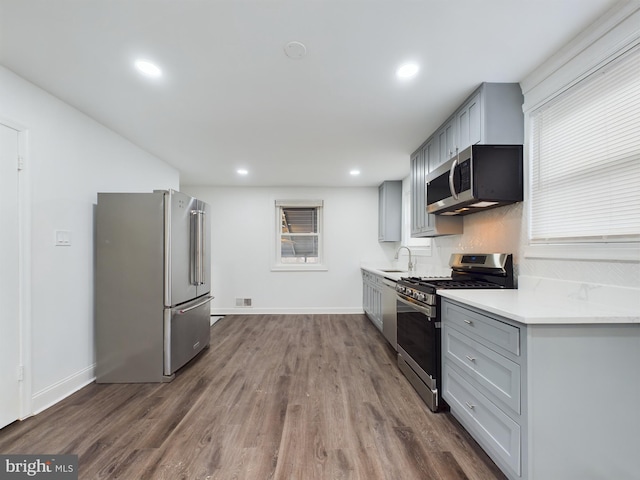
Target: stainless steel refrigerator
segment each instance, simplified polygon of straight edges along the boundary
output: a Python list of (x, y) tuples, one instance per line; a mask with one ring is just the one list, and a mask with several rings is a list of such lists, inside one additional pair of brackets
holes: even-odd
[(147, 193), (99, 193), (96, 214), (95, 317), (96, 379), (97, 383), (129, 383), (170, 381), (178, 369), (183, 366), (209, 345), (210, 328), (211, 274), (210, 236), (211, 226), (209, 205), (185, 194), (170, 190)]

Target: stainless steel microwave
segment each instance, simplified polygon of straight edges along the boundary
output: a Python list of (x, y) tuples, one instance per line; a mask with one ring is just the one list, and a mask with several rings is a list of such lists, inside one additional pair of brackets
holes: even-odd
[(523, 152), (522, 145), (472, 145), (453, 158), (426, 175), (426, 200), (428, 213), (443, 215), (464, 215), (517, 202), (523, 200)]

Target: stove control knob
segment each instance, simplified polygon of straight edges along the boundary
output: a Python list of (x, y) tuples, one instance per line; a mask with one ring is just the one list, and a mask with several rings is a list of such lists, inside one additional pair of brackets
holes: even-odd
[(425, 301), (426, 299), (426, 295), (422, 293), (417, 293), (416, 298), (419, 301)]

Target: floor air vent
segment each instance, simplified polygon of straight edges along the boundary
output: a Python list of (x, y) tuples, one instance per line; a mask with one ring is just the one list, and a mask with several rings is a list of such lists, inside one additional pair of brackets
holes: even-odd
[(235, 306), (238, 307), (251, 307), (252, 305), (252, 299), (250, 298), (236, 298), (235, 301)]

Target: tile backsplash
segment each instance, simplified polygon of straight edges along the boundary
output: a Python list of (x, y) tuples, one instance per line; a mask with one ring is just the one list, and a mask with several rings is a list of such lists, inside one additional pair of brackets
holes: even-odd
[(562, 280), (580, 281), (640, 288), (640, 262), (589, 260), (573, 260), (525, 258), (523, 251), (528, 244), (526, 210), (526, 203), (522, 202), (470, 215), (464, 217), (464, 233), (461, 235), (433, 238), (431, 262), (437, 265), (446, 265), (451, 254), (457, 252), (498, 252), (513, 253), (515, 274)]

